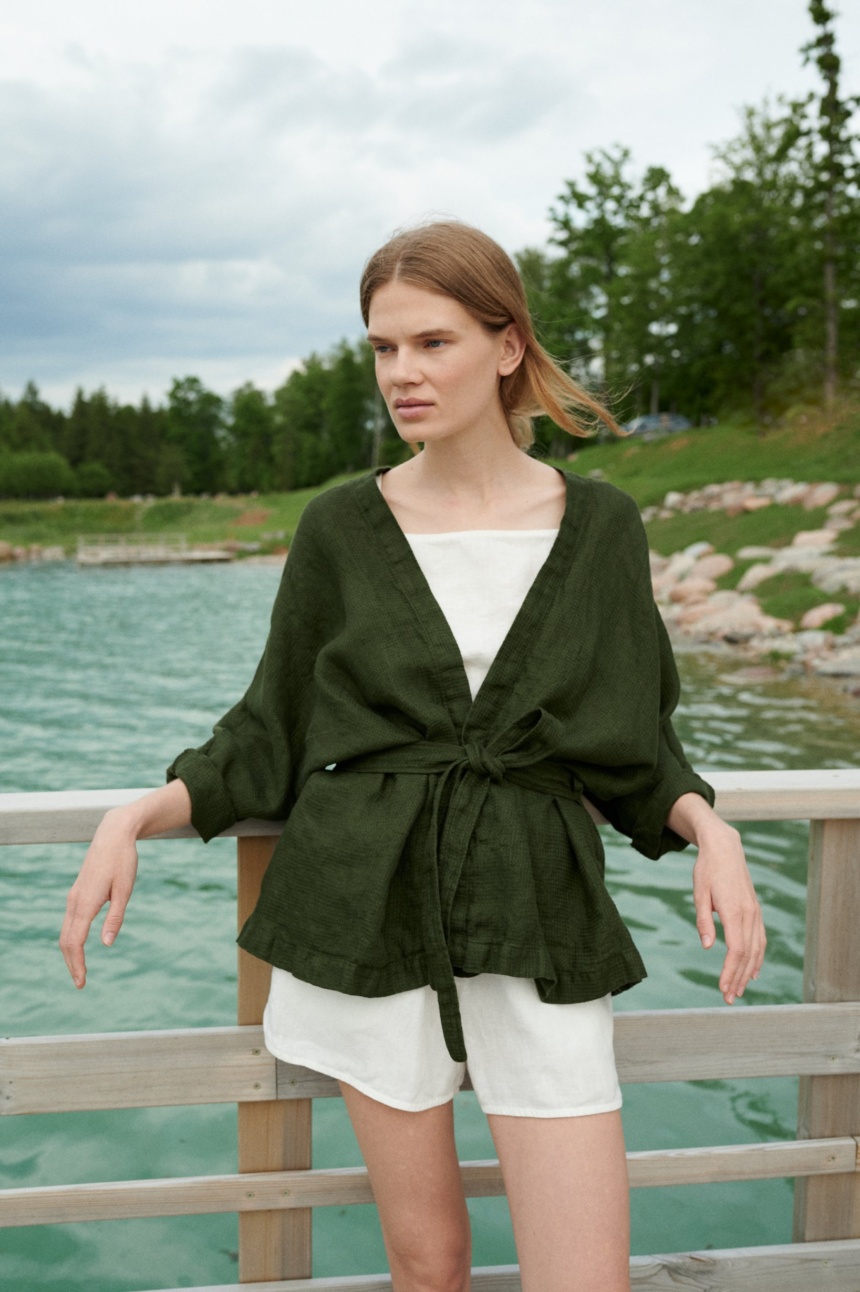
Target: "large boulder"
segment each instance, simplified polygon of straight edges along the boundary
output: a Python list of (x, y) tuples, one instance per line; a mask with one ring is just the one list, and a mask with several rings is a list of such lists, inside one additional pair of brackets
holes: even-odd
[(771, 563), (756, 563), (746, 570), (737, 584), (737, 591), (744, 592), (753, 590), (766, 580), (780, 572), (778, 567)]
[(845, 609), (844, 603), (826, 603), (813, 607), (802, 616), (800, 623), (802, 629), (816, 629), (820, 628), (829, 621), (844, 613)]
[(676, 620), (682, 632), (698, 639), (714, 638), (734, 642), (745, 641), (758, 635), (772, 635), (790, 632), (794, 629), (791, 621), (778, 619), (764, 613), (755, 597), (741, 595), (732, 591), (725, 590), (716, 593), (705, 603), (698, 602), (684, 607)]
[(811, 573), (811, 580), (814, 585), (829, 594), (843, 591), (853, 594), (860, 594), (860, 557), (846, 557), (842, 558), (831, 558), (826, 564), (823, 563)]
[(837, 531), (827, 528), (817, 530), (796, 532), (791, 541), (791, 546), (803, 548), (814, 548), (818, 549), (831, 546), (837, 538)]
[(860, 646), (851, 646), (846, 649), (838, 650), (813, 661), (811, 666), (814, 673), (823, 675), (856, 677), (860, 675)]
[(687, 578), (693, 578), (716, 579), (729, 572), (734, 566), (734, 559), (726, 553), (713, 552), (699, 557)]
[(804, 509), (809, 510), (827, 506), (838, 497), (841, 488), (839, 484), (827, 482), (811, 485), (806, 491), (801, 501)]
[(713, 579), (694, 577), (688, 577), (672, 585), (669, 591), (669, 599), (673, 602), (689, 602), (705, 600), (716, 590), (716, 584)]

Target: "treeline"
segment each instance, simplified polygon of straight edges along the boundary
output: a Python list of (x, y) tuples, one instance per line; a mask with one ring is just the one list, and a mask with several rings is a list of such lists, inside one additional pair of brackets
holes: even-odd
[(816, 34), (800, 53), (817, 70), (821, 88), (800, 100), (746, 109), (739, 136), (714, 151), (718, 178), (686, 208), (668, 170), (654, 166), (636, 177), (629, 152), (621, 147), (587, 153), (584, 177), (567, 183), (551, 213), (551, 245), (522, 252), (518, 258), (545, 344), (577, 374), (615, 400), (619, 415), (678, 410), (695, 420), (734, 411), (750, 411), (763, 423), (797, 401), (833, 402), (841, 385), (860, 390), (860, 193), (855, 115), (860, 99), (842, 94), (832, 10), (819, 0), (808, 5)]
[(173, 381), (165, 405), (154, 406), (145, 398), (136, 406), (117, 402), (102, 389), (88, 395), (79, 389), (68, 414), (50, 407), (30, 383), (18, 403), (0, 397), (0, 497), (101, 496), (114, 490), (118, 495), (286, 490), (317, 485), (338, 472), (362, 469), (403, 448), (376, 393), (372, 351), (365, 342), (352, 347), (344, 341), (326, 356), (312, 355), (271, 394), (246, 383), (226, 399), (209, 390), (194, 375)]
[[(854, 120), (860, 99), (842, 93), (832, 11), (823, 0), (809, 0), (814, 36), (800, 52), (819, 74), (819, 88), (802, 99), (747, 109), (739, 135), (715, 151), (718, 178), (687, 207), (668, 170), (654, 166), (637, 176), (627, 148), (587, 152), (583, 176), (568, 182), (550, 214), (552, 234), (548, 247), (525, 249), (517, 257), (541, 338), (568, 370), (608, 401), (620, 422), (646, 412), (680, 412), (698, 423), (735, 412), (753, 414), (761, 428), (797, 401), (833, 402), (840, 389), (860, 394), (860, 170)], [(118, 404), (103, 389), (89, 395), (79, 390), (69, 413), (50, 408), (31, 384), (17, 403), (0, 397), (0, 497), (235, 491), (285, 490), (316, 485), (335, 474), (401, 459), (407, 452), (391, 425), (375, 387), (371, 347), (343, 342), (326, 356), (312, 355), (271, 395), (247, 383), (225, 400), (192, 376), (174, 381), (164, 406)], [(536, 426), (538, 444), (555, 456), (570, 451), (570, 439), (545, 419)]]

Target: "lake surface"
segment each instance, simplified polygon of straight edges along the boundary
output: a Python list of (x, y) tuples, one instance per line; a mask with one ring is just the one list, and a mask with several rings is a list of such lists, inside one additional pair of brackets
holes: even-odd
[[(0, 791), (157, 787), (174, 755), (209, 738), (213, 723), (243, 694), (262, 650), (280, 569), (261, 565), (82, 571), (68, 563), (0, 570)], [(4, 1036), (226, 1025), (235, 1021), (235, 842), (143, 841), (139, 880), (116, 947), (90, 946), (88, 988), (74, 991), (56, 944), (67, 892), (86, 850), (82, 845), (0, 848), (0, 1006)], [(856, 703), (812, 680), (783, 680), (749, 686), (729, 677), (742, 663), (737, 657), (678, 652), (684, 691), (675, 726), (696, 769), (846, 767), (858, 765), (860, 712)], [(235, 1171), (235, 1107), (211, 1107), (11, 1118), (0, 1121), (0, 1182), (5, 1187), (204, 1174)], [(0, 1231), (0, 1284), (6, 1292), (121, 1292), (235, 1282), (237, 1225), (233, 1216), (110, 1222)], [(604, 832), (611, 889), (650, 970), (645, 983), (616, 999), (617, 1010), (722, 1004), (716, 985), (722, 952), (703, 952), (695, 932), (690, 880), (693, 849), (649, 862), (606, 826)], [(624, 1087), (627, 1147), (641, 1149), (758, 1141), (795, 1135), (797, 1082), (782, 1078)], [(768, 1181), (633, 1192), (633, 1250), (638, 1253), (791, 1241), (791, 1181)], [(807, 826), (794, 822), (744, 824), (743, 838), (768, 925), (769, 949), (764, 973), (747, 993), (747, 1004), (793, 1002), (801, 998)], [(314, 1274), (324, 1276), (378, 1272), (387, 1269), (375, 1208), (317, 1209), (314, 1220)], [(316, 1166), (360, 1165), (361, 1159), (341, 1100), (331, 1098), (314, 1105), (314, 1162)], [(515, 1262), (506, 1201), (502, 1198), (471, 1200), (475, 1265)], [(495, 1157), (486, 1122), (471, 1092), (455, 1100), (460, 1159)]]

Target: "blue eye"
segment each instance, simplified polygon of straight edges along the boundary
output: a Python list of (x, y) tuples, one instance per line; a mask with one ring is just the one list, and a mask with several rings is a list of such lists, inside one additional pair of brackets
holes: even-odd
[(441, 339), (430, 339), (425, 343), (430, 347), (439, 347), (445, 344), (444, 340), (440, 338)]

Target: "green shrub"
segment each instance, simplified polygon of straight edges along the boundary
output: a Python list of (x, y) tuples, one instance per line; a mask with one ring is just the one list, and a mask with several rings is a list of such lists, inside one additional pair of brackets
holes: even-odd
[(55, 452), (30, 451), (0, 454), (0, 498), (48, 498), (75, 493), (77, 484), (75, 473), (63, 456)]

